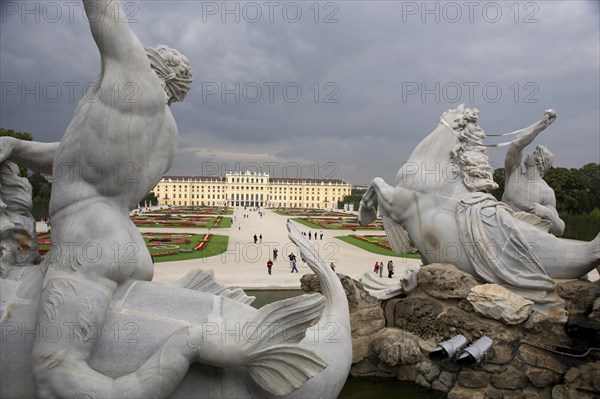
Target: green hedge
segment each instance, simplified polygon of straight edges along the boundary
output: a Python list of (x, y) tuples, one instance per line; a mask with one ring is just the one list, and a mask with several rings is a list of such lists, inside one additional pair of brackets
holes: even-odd
[(567, 214), (560, 215), (566, 225), (563, 237), (573, 239), (589, 241), (593, 239), (600, 231), (600, 209), (596, 209), (589, 214), (577, 215), (571, 215)]

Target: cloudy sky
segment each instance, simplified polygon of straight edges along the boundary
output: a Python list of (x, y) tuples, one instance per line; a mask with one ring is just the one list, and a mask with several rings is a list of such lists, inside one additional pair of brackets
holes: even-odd
[[(177, 158), (169, 174), (212, 175), (239, 168), (270, 172), (272, 176), (341, 178), (363, 185), (378, 175), (391, 182), (396, 172), (418, 142), (433, 130), (441, 113), (462, 103), (480, 109), (480, 123), (487, 133), (503, 133), (522, 128), (541, 118), (545, 109), (556, 108), (559, 119), (536, 140), (556, 153), (556, 166), (577, 167), (600, 160), (600, 46), (599, 7), (596, 1), (509, 1), (435, 2), (407, 1), (271, 2), (193, 1), (122, 1), (132, 27), (144, 45), (167, 44), (187, 54), (194, 71), (194, 84), (185, 102), (172, 107), (180, 132)], [(15, 2), (2, 0), (0, 33), (1, 127), (30, 132), (38, 141), (59, 141), (86, 87), (99, 73), (99, 55), (78, 1)], [(500, 166), (506, 149), (490, 149), (490, 160)], [(127, 95), (126, 87), (118, 95)]]

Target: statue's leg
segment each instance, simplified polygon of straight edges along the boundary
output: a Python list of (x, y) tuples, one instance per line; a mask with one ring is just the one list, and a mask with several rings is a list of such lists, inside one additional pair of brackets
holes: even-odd
[[(53, 231), (63, 244), (71, 243), (71, 251), (55, 251), (56, 256), (50, 262), (38, 310), (38, 334), (32, 355), (34, 376), (40, 397), (89, 397), (118, 398), (166, 397), (175, 389), (188, 370), (189, 364), (198, 358), (197, 348), (190, 346), (188, 328), (184, 328), (171, 336), (158, 351), (135, 372), (116, 379), (101, 374), (90, 368), (87, 362), (100, 336), (114, 291), (118, 285), (139, 267), (139, 260), (127, 245), (133, 242), (128, 227), (128, 220), (121, 223), (117, 217), (111, 218), (111, 210), (103, 209), (104, 220), (110, 221), (110, 225), (97, 222), (95, 226), (87, 225), (85, 230), (102, 233), (103, 239), (83, 235), (73, 227), (76, 223), (84, 225), (91, 215), (79, 214), (75, 221), (68, 217), (60, 221)], [(66, 234), (63, 226), (72, 226)]]
[(382, 178), (376, 178), (372, 181), (371, 185), (375, 190), (377, 194), (378, 203), (381, 208), (380, 213), (387, 216), (393, 216), (395, 212), (394, 202), (396, 195), (395, 191), (395, 187), (388, 185)]
[(359, 211), (359, 218), (361, 225), (366, 226), (374, 220), (376, 219), (377, 215), (373, 205), (373, 198), (377, 197), (380, 207), (382, 207), (385, 214), (389, 214), (389, 210), (393, 201), (393, 187), (388, 185), (382, 178), (375, 178), (371, 183), (361, 200)]

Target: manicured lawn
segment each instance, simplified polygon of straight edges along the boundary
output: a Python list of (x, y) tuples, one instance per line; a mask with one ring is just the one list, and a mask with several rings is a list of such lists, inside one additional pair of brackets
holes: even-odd
[(337, 218), (294, 218), (293, 220), (297, 222), (313, 229), (344, 230), (381, 230), (383, 229), (381, 221), (376, 221), (365, 227), (360, 225), (356, 219), (356, 217), (353, 219), (345, 218), (341, 219)]
[(384, 248), (374, 243), (365, 241), (355, 237), (356, 236), (338, 236), (334, 237), (341, 240), (352, 245), (356, 246), (369, 252), (386, 256), (399, 257), (414, 259), (421, 259), (420, 254), (398, 254), (389, 249)]

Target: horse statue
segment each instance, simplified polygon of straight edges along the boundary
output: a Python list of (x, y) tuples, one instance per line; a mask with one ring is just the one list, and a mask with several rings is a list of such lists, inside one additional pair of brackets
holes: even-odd
[[(374, 178), (362, 199), (359, 210), (359, 220), (362, 225), (368, 225), (377, 217), (372, 201), (377, 198), (381, 217), (392, 248), (397, 252), (405, 252), (411, 240), (422, 255), (423, 263), (449, 263), (485, 282), (499, 284), (527, 292), (552, 292), (555, 288), (555, 279), (577, 279), (587, 274), (600, 264), (600, 234), (589, 242), (578, 241), (559, 238), (548, 232), (549, 222), (528, 212), (517, 212), (485, 192), (497, 188), (488, 159), (486, 146), (497, 146), (511, 143), (484, 145), (485, 133), (478, 123), (478, 110), (461, 107), (443, 113), (435, 130), (417, 145), (409, 158), (398, 171), (394, 187), (379, 178)], [(541, 120), (519, 131), (518, 140), (537, 134), (551, 124), (556, 117), (556, 113), (549, 109)]]

